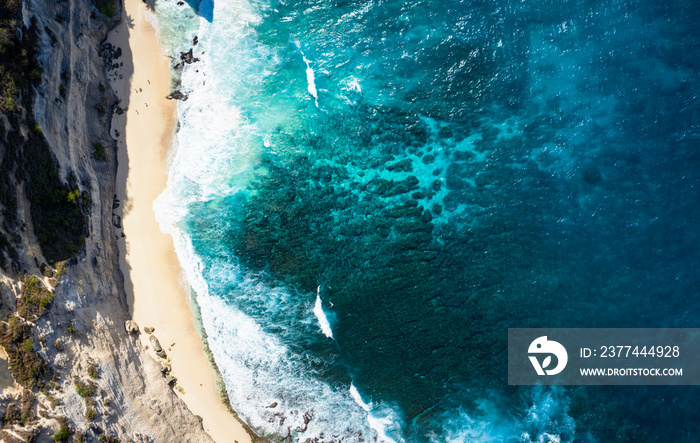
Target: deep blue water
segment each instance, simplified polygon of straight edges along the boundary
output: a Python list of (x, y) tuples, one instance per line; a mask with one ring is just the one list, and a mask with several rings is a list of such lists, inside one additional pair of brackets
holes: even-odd
[[(412, 441), (692, 441), (700, 437), (698, 389), (669, 387), (515, 388), (506, 384), (506, 336), (508, 327), (700, 327), (700, 247), (700, 3), (688, 1), (288, 1), (203, 0), (196, 8), (161, 1), (157, 6), (162, 42), (171, 53), (188, 50), (197, 34), (194, 54), (202, 60), (175, 73), (190, 98), (179, 104), (180, 129), (171, 167), (169, 188), (156, 205), (164, 227), (177, 236), (178, 253), (202, 308), (203, 323), (235, 409), (259, 432), (276, 440), (365, 441), (377, 438)], [(321, 329), (327, 319), (333, 336)]]

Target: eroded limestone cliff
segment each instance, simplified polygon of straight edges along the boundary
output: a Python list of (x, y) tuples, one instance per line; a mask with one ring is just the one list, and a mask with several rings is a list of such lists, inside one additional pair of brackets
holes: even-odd
[(118, 128), (110, 128), (111, 113), (119, 108), (107, 85), (103, 44), (107, 31), (118, 21), (118, 4), (107, 0), (35, 0), (22, 2), (3, 0), (6, 15), (0, 35), (0, 87), (0, 204), (1, 212), (0, 241), (0, 337), (8, 356), (0, 362), (0, 415), (3, 419), (0, 441), (139, 441), (183, 442), (210, 441), (198, 418), (191, 413), (166, 382), (162, 367), (147, 355), (134, 334), (127, 333), (124, 326), (129, 317), (124, 289), (124, 280), (118, 266), (117, 233), (114, 226), (116, 159), (114, 136)]

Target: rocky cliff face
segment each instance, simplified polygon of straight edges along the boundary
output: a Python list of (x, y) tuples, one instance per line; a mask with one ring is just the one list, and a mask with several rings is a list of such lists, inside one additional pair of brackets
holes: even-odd
[[(53, 438), (78, 441), (211, 441), (198, 420), (168, 386), (160, 365), (147, 355), (134, 334), (127, 333), (124, 327), (128, 314), (112, 216), (115, 201), (116, 153), (108, 122), (117, 102), (106, 86), (105, 66), (100, 47), (113, 20), (104, 16), (91, 0), (33, 0), (23, 3), (24, 32), (33, 27), (39, 42), (37, 59), (43, 72), (36, 84), (33, 102), (17, 108), (18, 118), (3, 116), (5, 145), (0, 142), (0, 154), (6, 160), (17, 146), (24, 146), (31, 137), (44, 137), (57, 166), (51, 176), (67, 190), (56, 198), (61, 205), (66, 198), (77, 220), (86, 219), (85, 228), (67, 220), (58, 221), (67, 232), (86, 232), (69, 241), (61, 235), (55, 241), (64, 243), (60, 251), (46, 252), (52, 232), (43, 225), (42, 238), (33, 224), (32, 206), (37, 199), (28, 197), (27, 189), (32, 177), (21, 178), (22, 162), (31, 162), (29, 156), (17, 154), (0, 186), (0, 191), (14, 197), (16, 217), (7, 216), (10, 204), (1, 203), (4, 219), (0, 239), (3, 263), (0, 279), (2, 334), (16, 376), (18, 363), (35, 369), (21, 386), (8, 387), (7, 363), (0, 361), (0, 381), (7, 386), (0, 397), (0, 415), (4, 416), (4, 429), (0, 431), (1, 441), (49, 441)], [(73, 257), (64, 262), (62, 253)], [(21, 307), (24, 316), (14, 312)]]

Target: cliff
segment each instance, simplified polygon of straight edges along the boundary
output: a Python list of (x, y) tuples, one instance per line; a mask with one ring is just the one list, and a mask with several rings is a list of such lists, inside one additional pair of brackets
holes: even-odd
[[(9, 358), (0, 360), (0, 381), (5, 389), (0, 397), (0, 413), (4, 418), (0, 441), (68, 441), (71, 435), (77, 441), (212, 441), (202, 428), (200, 420), (191, 413), (166, 382), (165, 369), (146, 354), (135, 334), (129, 334), (124, 326), (129, 317), (116, 241), (119, 237), (118, 220), (114, 219), (117, 161), (115, 140), (121, 128), (110, 128), (111, 114), (119, 109), (114, 96), (107, 88), (105, 63), (120, 63), (114, 51), (105, 51), (102, 45), (108, 29), (116, 23), (118, 7), (109, 0), (99, 0), (97, 5), (89, 0), (32, 0), (22, 5), (21, 22), (13, 23), (17, 39), (30, 60), (3, 84), (18, 84), (9, 107), (4, 99), (0, 129), (2, 227), (0, 231), (0, 310), (3, 342)], [(9, 378), (8, 361), (14, 380)], [(5, 44), (0, 34), (0, 49)]]

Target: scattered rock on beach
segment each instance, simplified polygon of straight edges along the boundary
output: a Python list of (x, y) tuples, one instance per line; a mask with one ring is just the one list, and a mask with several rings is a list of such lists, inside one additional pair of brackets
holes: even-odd
[(127, 320), (125, 323), (125, 327), (126, 331), (130, 334), (136, 334), (139, 332), (139, 328), (137, 324), (132, 320)]
[(148, 334), (150, 334), (154, 332), (155, 330), (155, 328), (151, 327), (144, 327), (144, 332)]
[(168, 357), (167, 356), (165, 352), (162, 348), (158, 339), (153, 335), (152, 334), (149, 338), (151, 345), (152, 345), (157, 356), (164, 359)]

